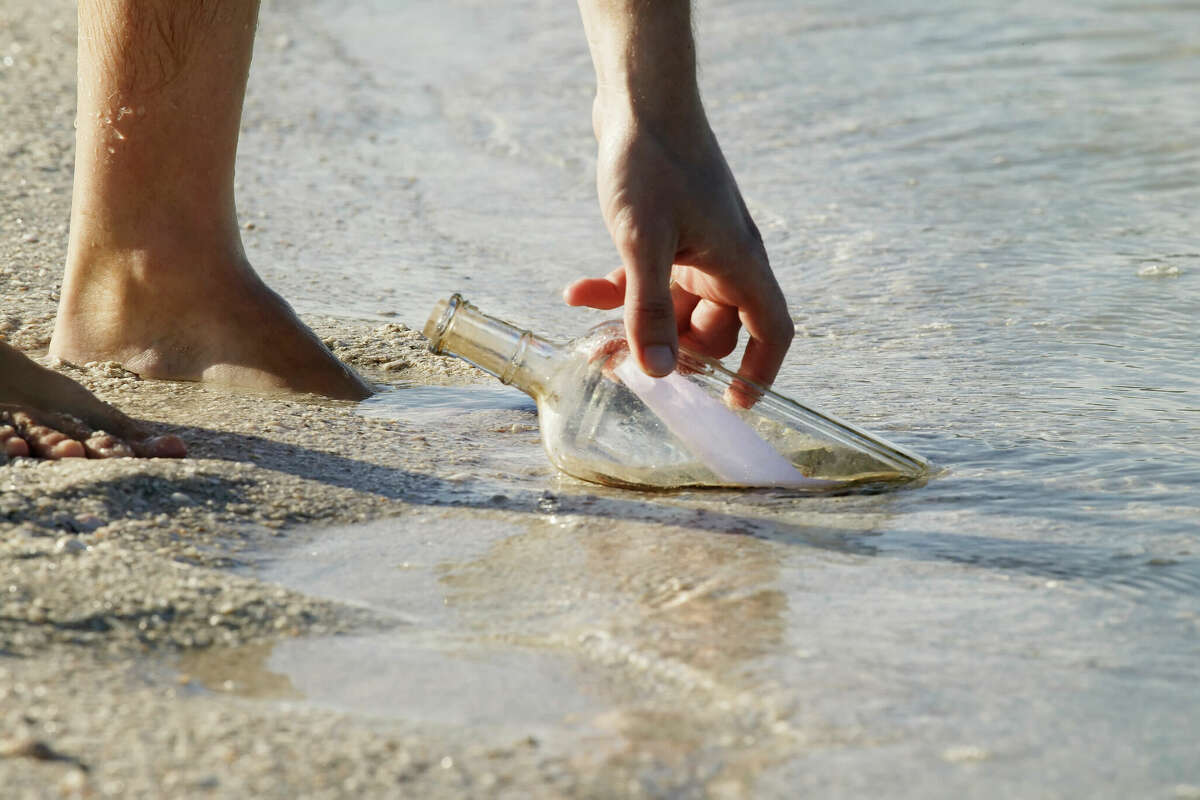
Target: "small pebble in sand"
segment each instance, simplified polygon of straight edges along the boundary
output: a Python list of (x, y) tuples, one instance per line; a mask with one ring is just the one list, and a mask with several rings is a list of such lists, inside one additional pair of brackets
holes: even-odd
[(102, 527), (108, 523), (105, 520), (94, 514), (85, 513), (74, 517), (74, 525), (76, 529), (81, 532), (92, 532)]
[(87, 546), (77, 538), (64, 536), (57, 540), (55, 547), (55, 554), (77, 554), (86, 551)]
[(977, 746), (967, 745), (963, 745), (946, 748), (941, 755), (944, 760), (951, 763), (970, 763), (983, 761), (989, 758), (991, 754), (985, 749)]
[(87, 778), (86, 774), (82, 769), (76, 768), (68, 772), (59, 782), (59, 790), (60, 794), (68, 796), (73, 795), (80, 795), (85, 793), (87, 789)]
[(23, 757), (46, 761), (60, 759), (61, 755), (43, 741), (32, 738), (21, 738), (0, 743), (0, 757), (5, 758)]

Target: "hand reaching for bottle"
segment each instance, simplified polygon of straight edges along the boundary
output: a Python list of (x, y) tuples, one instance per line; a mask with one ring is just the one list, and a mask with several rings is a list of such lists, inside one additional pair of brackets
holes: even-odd
[(773, 274), (759, 233), (749, 214), (715, 137), (702, 117), (679, 133), (668, 133), (625, 114), (603, 116), (597, 102), (596, 127), (600, 145), (597, 178), (601, 210), (623, 264), (604, 278), (584, 278), (573, 283), (563, 292), (567, 304), (609, 309), (625, 305), (625, 322), (632, 349), (646, 373), (661, 377), (674, 368), (679, 339), (699, 353), (722, 359), (733, 351), (742, 325), (751, 335), (738, 374), (764, 385), (772, 384), (795, 333), (784, 297)]
[(732, 352), (743, 324), (751, 335), (738, 374), (767, 386), (775, 379), (795, 331), (771, 268), (759, 233), (750, 216), (702, 108), (697, 84), (690, 0), (578, 0), (597, 77), (593, 124), (599, 146), (597, 184), (602, 213), (623, 264), (604, 278), (581, 279), (568, 286), (563, 295), (567, 303), (609, 310), (623, 305), (630, 345), (645, 373), (661, 377), (674, 369), (679, 339), (701, 353), (720, 358)]

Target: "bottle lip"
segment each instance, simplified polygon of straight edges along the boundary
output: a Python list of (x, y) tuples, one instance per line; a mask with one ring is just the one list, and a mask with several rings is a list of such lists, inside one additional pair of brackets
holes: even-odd
[(442, 355), (441, 343), (444, 336), (448, 330), (459, 307), (467, 302), (460, 293), (455, 292), (450, 297), (435, 324), (432, 328), (431, 335), (427, 334), (429, 341), (429, 349), (431, 353)]

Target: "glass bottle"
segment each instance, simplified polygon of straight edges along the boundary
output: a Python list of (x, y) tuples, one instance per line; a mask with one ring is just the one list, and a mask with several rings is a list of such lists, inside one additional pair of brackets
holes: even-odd
[(581, 337), (562, 346), (483, 313), (456, 293), (437, 304), (424, 329), (432, 352), (455, 355), (531, 395), (537, 401), (542, 439), (549, 458), (562, 471), (586, 481), (636, 488), (667, 489), (684, 487), (777, 486), (820, 492), (852, 483), (914, 479), (927, 472), (927, 461), (873, 435), (736, 376), (718, 361), (680, 347), (677, 370), (663, 379), (646, 376), (629, 353), (623, 324), (618, 320), (600, 324)]

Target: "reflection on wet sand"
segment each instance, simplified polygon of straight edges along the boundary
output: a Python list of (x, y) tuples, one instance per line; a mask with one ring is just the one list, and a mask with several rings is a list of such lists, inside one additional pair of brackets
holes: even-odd
[(294, 700), (304, 698), (286, 674), (272, 671), (267, 665), (275, 643), (257, 642), (233, 648), (217, 647), (184, 651), (177, 663), (181, 683), (195, 683), (207, 689), (256, 699), (273, 700)]
[(734, 664), (760, 654), (779, 643), (786, 597), (771, 585), (777, 574), (777, 558), (772, 547), (748, 537), (715, 535), (706, 531), (569, 517), (530, 523), (528, 533), (494, 543), (483, 557), (463, 563), (446, 563), (440, 570), (448, 604), (480, 635), (511, 641), (544, 638), (555, 642), (602, 634), (618, 638), (654, 659), (673, 659), (707, 673), (724, 674)]
[(282, 642), (268, 658), (264, 669), (284, 674), (307, 701), (364, 713), (471, 726), (484, 739), (536, 734), (547, 752), (564, 752), (582, 773), (626, 773), (658, 793), (721, 785), (734, 796), (751, 796), (756, 773), (824, 737), (821, 725), (808, 721), (801, 737), (791, 726), (795, 705), (791, 690), (769, 666), (788, 658), (798, 632), (786, 630), (791, 614), (787, 594), (778, 586), (780, 561), (793, 546), (724, 530), (757, 531), (773, 526), (770, 520), (652, 505), (665, 519), (622, 518), (614, 512), (642, 506), (618, 491), (602, 498), (579, 486), (579, 493), (559, 495), (550, 514), (462, 508), (420, 508), (418, 515), (322, 532), (316, 540), (278, 555), (258, 567), (259, 576), (344, 602), (363, 603), (398, 620), (396, 627), (370, 635)]
[(589, 727), (616, 737), (591, 754), (607, 769), (628, 769), (648, 780), (657, 773), (699, 788), (714, 782), (748, 793), (757, 768), (789, 749), (782, 738), (790, 705), (782, 692), (752, 670), (753, 660), (783, 647), (787, 596), (773, 585), (778, 577), (778, 555), (773, 545), (743, 536), (723, 536), (704, 531), (639, 524), (609, 524), (567, 518), (530, 525), (528, 533), (498, 541), (482, 557), (465, 563), (443, 565), (440, 571), (447, 603), (481, 639), (564, 650), (593, 667), (583, 688), (605, 709), (591, 717)]

